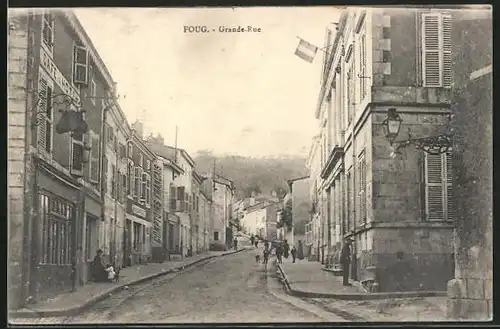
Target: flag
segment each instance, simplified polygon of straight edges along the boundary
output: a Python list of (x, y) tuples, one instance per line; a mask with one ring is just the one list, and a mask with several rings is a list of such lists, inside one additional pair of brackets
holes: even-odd
[(306, 61), (311, 63), (313, 61), (318, 49), (317, 47), (302, 39), (300, 39), (300, 41), (294, 54)]

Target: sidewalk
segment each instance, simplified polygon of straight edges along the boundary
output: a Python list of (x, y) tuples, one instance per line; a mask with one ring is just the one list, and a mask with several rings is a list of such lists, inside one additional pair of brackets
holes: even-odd
[(311, 298), (324, 297), (337, 298), (342, 299), (350, 297), (353, 299), (358, 299), (358, 296), (367, 295), (355, 286), (343, 286), (342, 277), (336, 276), (332, 273), (322, 270), (323, 266), (321, 263), (307, 260), (296, 260), (296, 263), (292, 263), (291, 256), (287, 259), (283, 258), (283, 264), (279, 265), (289, 286), (290, 291), (293, 295), (303, 297), (313, 297)]
[(185, 259), (181, 261), (172, 261), (161, 263), (152, 263), (145, 265), (138, 265), (122, 269), (120, 273), (120, 283), (101, 283), (89, 282), (83, 286), (79, 286), (76, 292), (62, 293), (54, 298), (41, 301), (26, 308), (18, 309), (20, 310), (9, 311), (9, 315), (15, 317), (44, 317), (67, 316), (81, 312), (84, 309), (106, 298), (112, 293), (123, 288), (123, 287), (141, 283), (154, 278), (174, 272), (184, 267), (193, 265), (203, 260), (207, 259), (231, 254), (245, 250), (245, 247), (236, 251), (212, 251), (191, 257)]
[(330, 298), (344, 300), (371, 300), (397, 298), (434, 297), (446, 295), (446, 292), (436, 291), (419, 291), (397, 292), (390, 292), (368, 293), (356, 282), (350, 280), (351, 286), (343, 286), (342, 276), (336, 276), (332, 273), (328, 271), (324, 271), (322, 263), (305, 260), (298, 260), (293, 264), (291, 258), (288, 259), (283, 259), (283, 263), (278, 266), (286, 280), (291, 294), (298, 297), (321, 298)]

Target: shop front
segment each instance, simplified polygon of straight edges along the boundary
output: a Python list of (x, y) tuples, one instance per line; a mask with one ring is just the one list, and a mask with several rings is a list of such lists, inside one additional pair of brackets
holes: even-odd
[(79, 201), (79, 189), (77, 183), (72, 178), (61, 173), (42, 161), (37, 161), (34, 207), (37, 210), (33, 219), (31, 252), (32, 256), (32, 270), (30, 274), (30, 294), (35, 300), (43, 299), (62, 292), (71, 291), (74, 283), (73, 274), (77, 265), (73, 257), (74, 249), (77, 245), (77, 236), (73, 230), (77, 229), (82, 221), (79, 214), (78, 205), (84, 203)]
[(93, 193), (89, 192), (85, 196), (85, 210), (82, 233), (82, 248), (81, 271), (80, 284), (84, 284), (91, 280), (90, 265), (99, 248), (99, 227), (102, 208), (101, 204), (97, 195)]
[(136, 205), (131, 205), (130, 210), (132, 211), (126, 214), (126, 221), (124, 237), (125, 250), (124, 251), (124, 264), (131, 266), (148, 262), (152, 257), (151, 239), (152, 223), (146, 220), (147, 216), (146, 210)]

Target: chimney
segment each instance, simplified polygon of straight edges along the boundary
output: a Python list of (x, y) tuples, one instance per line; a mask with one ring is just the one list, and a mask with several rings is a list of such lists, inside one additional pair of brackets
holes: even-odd
[(139, 122), (141, 121), (136, 120), (132, 125), (132, 129), (136, 131), (137, 134), (142, 140), (143, 136), (143, 123)]

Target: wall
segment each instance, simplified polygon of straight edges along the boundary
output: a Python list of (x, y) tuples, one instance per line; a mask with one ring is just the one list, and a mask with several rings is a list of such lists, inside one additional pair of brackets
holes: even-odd
[[(25, 297), (23, 290), (23, 273), (28, 274), (29, 269), (23, 266), (23, 245), (25, 233), (24, 219), (25, 215), (24, 191), (25, 169), (25, 148), (29, 143), (26, 132), (27, 104), (27, 94), (25, 89), (27, 85), (27, 58), (28, 46), (27, 17), (20, 12), (9, 9), (8, 42), (8, 89), (7, 93), (8, 101), (8, 128), (7, 132), (8, 154), (7, 164), (8, 176), (8, 278), (8, 308), (17, 308), (22, 305)], [(27, 214), (29, 219), (31, 210)], [(29, 240), (29, 234), (25, 237)]]
[(455, 81), (454, 116), (453, 122), (455, 129), (453, 166), (457, 173), (454, 178), (454, 195), (457, 199), (456, 238), (455, 246), (456, 260), (455, 278), (448, 283), (448, 292), (447, 315), (452, 318), (460, 318), (482, 320), (491, 320), (493, 316), (493, 213), (493, 185), (493, 175), (492, 90), (493, 77), (491, 71), (471, 81), (470, 74), (492, 64), (492, 10), (468, 11), (455, 13), (453, 43)]

